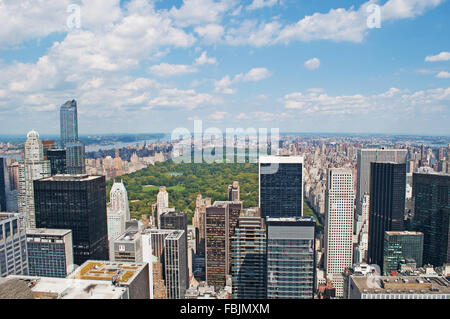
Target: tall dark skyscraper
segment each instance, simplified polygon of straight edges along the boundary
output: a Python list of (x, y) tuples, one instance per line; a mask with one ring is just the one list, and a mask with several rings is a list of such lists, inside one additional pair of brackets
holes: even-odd
[(314, 295), (316, 266), (315, 249), (315, 220), (311, 217), (303, 217), (299, 218), (267, 218), (266, 222), (267, 228), (267, 299), (313, 299)]
[(424, 236), (423, 255), (423, 263), (432, 265), (438, 267), (450, 262), (450, 174), (424, 173), (413, 173), (413, 196), (415, 205), (413, 226), (415, 230), (422, 232)]
[(60, 129), (61, 145), (64, 149), (68, 143), (73, 143), (78, 141), (78, 131), (77, 108), (77, 102), (74, 100), (67, 102), (61, 106), (60, 113)]
[(85, 167), (84, 156), (85, 148), (83, 143), (79, 141), (78, 136), (77, 102), (74, 100), (67, 102), (61, 106), (60, 113), (60, 123), (61, 145), (66, 151), (66, 174), (85, 174)]
[(89, 259), (104, 260), (108, 260), (108, 247), (105, 180), (105, 176), (69, 175), (57, 175), (34, 181), (36, 228), (61, 229), (71, 229), (73, 238), (73, 249), (74, 263), (80, 265)]
[(51, 170), (51, 175), (64, 174), (66, 173), (66, 150), (64, 149), (51, 149), (47, 150), (47, 158), (50, 162)]
[(303, 158), (298, 156), (261, 156), (259, 159), (259, 196), (261, 212), (261, 218), (269, 217), (273, 218), (294, 217), (301, 217), (303, 213)]
[(369, 236), (368, 255), (369, 263), (377, 264), (381, 269), (383, 266), (384, 242), (385, 231), (402, 231), (404, 227), (405, 201), (406, 191), (406, 164), (398, 164), (391, 162), (371, 162), (370, 187), (370, 200), (369, 223)]
[(2, 211), (6, 211), (7, 209), (7, 181), (9, 181), (9, 176), (6, 164), (6, 160), (4, 158), (0, 158), (0, 212)]

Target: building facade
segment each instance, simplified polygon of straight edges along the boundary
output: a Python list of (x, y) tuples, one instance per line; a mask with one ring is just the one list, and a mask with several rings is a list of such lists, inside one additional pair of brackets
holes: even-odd
[(28, 269), (27, 246), (25, 228), (23, 227), (24, 223), (23, 217), (19, 214), (15, 213), (0, 213), (0, 277), (4, 277), (10, 275), (28, 275)]
[(31, 276), (53, 277), (64, 278), (73, 270), (73, 253), (72, 230), (51, 229), (32, 229), (26, 231), (28, 256), (29, 274)]
[(186, 237), (185, 232), (181, 230), (177, 230), (165, 237), (164, 252), (165, 283), (167, 295), (167, 299), (184, 299), (185, 293), (188, 286), (187, 259), (186, 246)]
[(34, 182), (34, 188), (36, 208), (36, 225), (38, 228), (61, 229), (72, 229), (73, 245), (74, 263), (78, 265), (89, 259), (108, 260), (107, 220), (106, 207), (106, 200), (105, 177), (101, 176), (75, 175), (57, 175), (46, 178)]
[(373, 162), (371, 165), (371, 175), (369, 225), (368, 263), (373, 264), (378, 264), (382, 270), (383, 265), (384, 241), (385, 231), (402, 231), (404, 228), (406, 185), (406, 164), (398, 164), (391, 162)]
[(344, 283), (342, 275), (344, 269), (353, 265), (353, 244), (354, 210), (354, 182), (352, 169), (346, 168), (333, 168), (328, 170), (326, 197), (325, 234), (325, 268), (326, 274), (331, 280), (336, 291), (336, 297), (343, 297)]
[(267, 299), (314, 299), (316, 262), (315, 249), (315, 220), (310, 217), (302, 217), (300, 218), (270, 218), (266, 219), (267, 231), (267, 276)]
[(422, 267), (423, 247), (423, 233), (406, 231), (386, 231), (385, 234), (384, 247), (383, 270), (384, 274), (388, 274), (392, 271), (398, 271), (402, 261), (408, 261), (413, 260), (417, 267)]
[(261, 218), (271, 217), (273, 218), (292, 217), (299, 217), (303, 216), (303, 158), (298, 156), (261, 156), (259, 159), (259, 206), (261, 209)]
[(413, 226), (415, 230), (424, 233), (423, 262), (438, 267), (446, 263), (450, 263), (450, 174), (441, 174), (413, 173), (413, 180), (414, 216)]

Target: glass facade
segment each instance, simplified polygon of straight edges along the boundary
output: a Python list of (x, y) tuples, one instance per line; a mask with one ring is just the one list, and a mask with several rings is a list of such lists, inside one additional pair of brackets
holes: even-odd
[(78, 135), (77, 112), (77, 102), (74, 100), (67, 102), (61, 106), (60, 113), (60, 127), (61, 145), (64, 149), (67, 143), (75, 142), (78, 141)]
[(66, 150), (62, 149), (51, 149), (47, 150), (47, 158), (50, 162), (51, 170), (51, 174), (52, 176), (58, 174), (65, 174), (66, 172)]
[(16, 213), (2, 213), (0, 216), (0, 277), (5, 277), (9, 275), (28, 275), (28, 270), (27, 253), (25, 229), (20, 226), (24, 224), (23, 217)]
[(36, 211), (36, 228), (64, 229), (72, 229), (74, 263), (80, 265), (88, 259), (108, 260), (107, 222), (106, 205), (105, 176), (94, 176), (80, 175), (76, 176), (62, 175), (61, 175), (34, 181), (34, 188)]
[(419, 232), (385, 232), (384, 249), (384, 255), (383, 270), (385, 274), (389, 274), (392, 271), (398, 271), (400, 266), (401, 261), (405, 261), (413, 259), (417, 267), (422, 267), (423, 243), (423, 234)]
[[(285, 217), (301, 217), (302, 215), (303, 196), (302, 183), (302, 163), (280, 163), (277, 172), (268, 174), (260, 173), (260, 196), (261, 218), (270, 217), (274, 218)], [(272, 165), (267, 163), (260, 163), (260, 170), (268, 169)]]
[(450, 174), (431, 174), (413, 173), (413, 196), (415, 204), (413, 226), (415, 230), (424, 233), (423, 263), (439, 267), (446, 263), (450, 263), (450, 235)]
[(59, 238), (51, 238), (44, 242), (32, 240), (28, 235), (27, 250), (28, 248), (28, 256), (29, 272), (30, 276), (54, 277), (63, 278), (67, 277), (66, 247), (64, 241)]
[(384, 239), (385, 231), (402, 231), (404, 227), (405, 201), (406, 191), (406, 164), (398, 164), (390, 162), (371, 162), (370, 189), (369, 233), (368, 254), (369, 263), (376, 264), (382, 268), (383, 266), (384, 244)]
[(267, 299), (310, 299), (314, 298), (315, 278), (315, 222), (313, 218), (290, 219), (267, 219)]

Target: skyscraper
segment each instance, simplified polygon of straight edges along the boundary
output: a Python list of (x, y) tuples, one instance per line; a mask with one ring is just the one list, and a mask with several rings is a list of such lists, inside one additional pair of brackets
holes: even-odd
[(266, 298), (266, 237), (264, 225), (264, 220), (260, 217), (259, 208), (252, 208), (244, 211), (239, 218), (238, 224), (232, 237), (231, 252), (232, 257), (231, 266), (233, 299), (262, 299)]
[(266, 218), (267, 231), (267, 299), (313, 299), (314, 295), (316, 262), (315, 253), (315, 220), (311, 217), (302, 217), (298, 218)]
[(240, 201), (240, 188), (239, 183), (238, 181), (234, 181), (233, 184), (228, 186), (228, 201)]
[(65, 148), (66, 146), (66, 174), (85, 174), (85, 161), (84, 159), (85, 147), (83, 143), (79, 141), (74, 142), (67, 142)]
[(193, 220), (193, 225), (196, 231), (196, 254), (199, 256), (204, 256), (205, 252), (205, 216), (207, 207), (211, 206), (211, 198), (207, 198), (203, 199), (201, 194), (197, 194), (196, 205)]
[(406, 190), (406, 163), (400, 164), (389, 162), (371, 162), (370, 186), (369, 236), (368, 257), (369, 263), (376, 264), (382, 269), (383, 265), (384, 239), (384, 231), (400, 231), (404, 229), (405, 202)]
[(336, 289), (336, 297), (343, 297), (344, 287), (344, 279), (342, 275), (346, 267), (352, 267), (353, 247), (353, 232), (354, 208), (353, 171), (349, 168), (333, 168), (328, 170), (327, 186), (326, 193), (326, 202), (327, 206), (325, 220), (325, 268), (327, 277), (330, 279)]
[(73, 245), (74, 263), (80, 265), (88, 259), (108, 260), (107, 220), (105, 178), (104, 176), (73, 175), (55, 175), (34, 182), (34, 189), (36, 209), (36, 225), (38, 228), (61, 229), (72, 229)]
[(261, 156), (259, 159), (259, 200), (261, 211), (261, 217), (265, 218), (268, 217), (276, 218), (289, 217), (303, 217), (303, 157), (295, 156)]
[(47, 160), (50, 161), (51, 169), (51, 175), (64, 174), (66, 173), (66, 150), (64, 149), (48, 149), (47, 152)]
[(370, 195), (370, 164), (373, 162), (387, 162), (385, 161), (393, 162), (401, 164), (406, 162), (407, 154), (407, 150), (399, 149), (362, 149), (358, 150), (357, 157), (357, 181), (356, 204), (357, 212), (360, 216), (362, 213), (362, 207), (363, 203), (364, 195)]
[(9, 176), (6, 164), (6, 160), (4, 158), (0, 158), (0, 211), (7, 211), (7, 193), (9, 190)]
[(188, 273), (184, 270), (187, 269), (186, 236), (183, 230), (178, 230), (171, 233), (165, 237), (164, 252), (164, 258), (165, 280), (167, 295), (167, 299), (184, 299), (185, 292), (188, 285)]
[(60, 111), (60, 128), (61, 145), (64, 149), (68, 143), (73, 143), (78, 141), (78, 130), (77, 107), (77, 102), (74, 100), (68, 101), (61, 106)]
[(424, 237), (423, 258), (423, 262), (438, 267), (446, 263), (450, 263), (450, 174), (436, 173), (413, 173), (413, 196), (415, 205), (413, 226), (415, 230), (423, 233)]
[(157, 200), (156, 213), (154, 217), (154, 225), (159, 228), (160, 228), (160, 216), (165, 212), (166, 212), (169, 207), (169, 196), (165, 186), (161, 186), (157, 195)]
[(53, 277), (64, 278), (73, 270), (73, 251), (72, 232), (71, 230), (55, 229), (32, 229), (26, 231), (28, 256), (29, 274), (31, 276)]
[(50, 166), (50, 162), (44, 160), (42, 143), (39, 138), (39, 134), (35, 131), (30, 131), (27, 135), (27, 139), (25, 143), (24, 157), (24, 161), (19, 163), (19, 179), (18, 202), (18, 211), (25, 216), (27, 228), (35, 228), (35, 206), (33, 186), (33, 181), (39, 179), (50, 176), (51, 172)]
[(414, 260), (417, 267), (422, 267), (423, 247), (423, 233), (406, 231), (386, 231), (385, 233), (383, 267), (383, 272), (388, 275), (392, 271), (398, 271), (401, 262), (404, 261)]

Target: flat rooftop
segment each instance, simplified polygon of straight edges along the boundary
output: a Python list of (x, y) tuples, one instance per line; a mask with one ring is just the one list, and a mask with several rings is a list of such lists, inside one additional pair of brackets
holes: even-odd
[(96, 175), (78, 174), (74, 175), (64, 174), (58, 174), (60, 175), (56, 175), (39, 179), (39, 181), (88, 181), (98, 179), (98, 178), (102, 178), (104, 176)]
[(89, 260), (76, 269), (74, 273), (69, 277), (72, 279), (96, 280), (112, 282), (114, 278), (121, 284), (125, 285), (130, 284), (143, 269), (146, 265), (146, 263), (117, 262), (107, 261), (99, 261)]
[(315, 219), (311, 216), (304, 216), (302, 217), (287, 217), (279, 218), (267, 217), (266, 220), (268, 222), (315, 222)]
[(139, 238), (141, 233), (140, 232), (139, 230), (130, 230), (125, 232), (115, 239), (114, 242), (125, 241), (131, 242)]
[(259, 159), (259, 163), (268, 164), (274, 163), (287, 164), (303, 164), (304, 160), (302, 156), (291, 156), (275, 155), (272, 155), (268, 156), (260, 156)]
[(36, 229), (28, 229), (26, 230), (26, 234), (31, 236), (33, 235), (37, 236), (41, 235), (52, 236), (58, 236), (56, 237), (64, 236), (72, 232), (72, 230), (68, 229), (52, 229), (42, 228), (38, 228)]
[(166, 238), (167, 239), (175, 239), (175, 240), (179, 238), (183, 235), (184, 231), (182, 230), (175, 230), (175, 231), (169, 234)]
[(65, 278), (36, 277), (28, 276), (8, 276), (14, 279), (18, 279), (27, 282), (35, 299), (121, 299), (124, 294), (126, 293), (128, 288), (115, 286), (110, 282), (90, 280), (80, 280)]
[(365, 276), (352, 275), (351, 277), (361, 293), (385, 293), (419, 294), (427, 293), (436, 294), (450, 294), (450, 282), (445, 277), (439, 276), (380, 276), (378, 281), (375, 282)]
[(385, 233), (389, 235), (412, 235), (410, 236), (419, 235), (423, 235), (423, 233), (422, 232), (410, 231), (386, 231)]
[(19, 213), (15, 213), (1, 212), (0, 215), (0, 221), (16, 217), (19, 217), (20, 215)]

